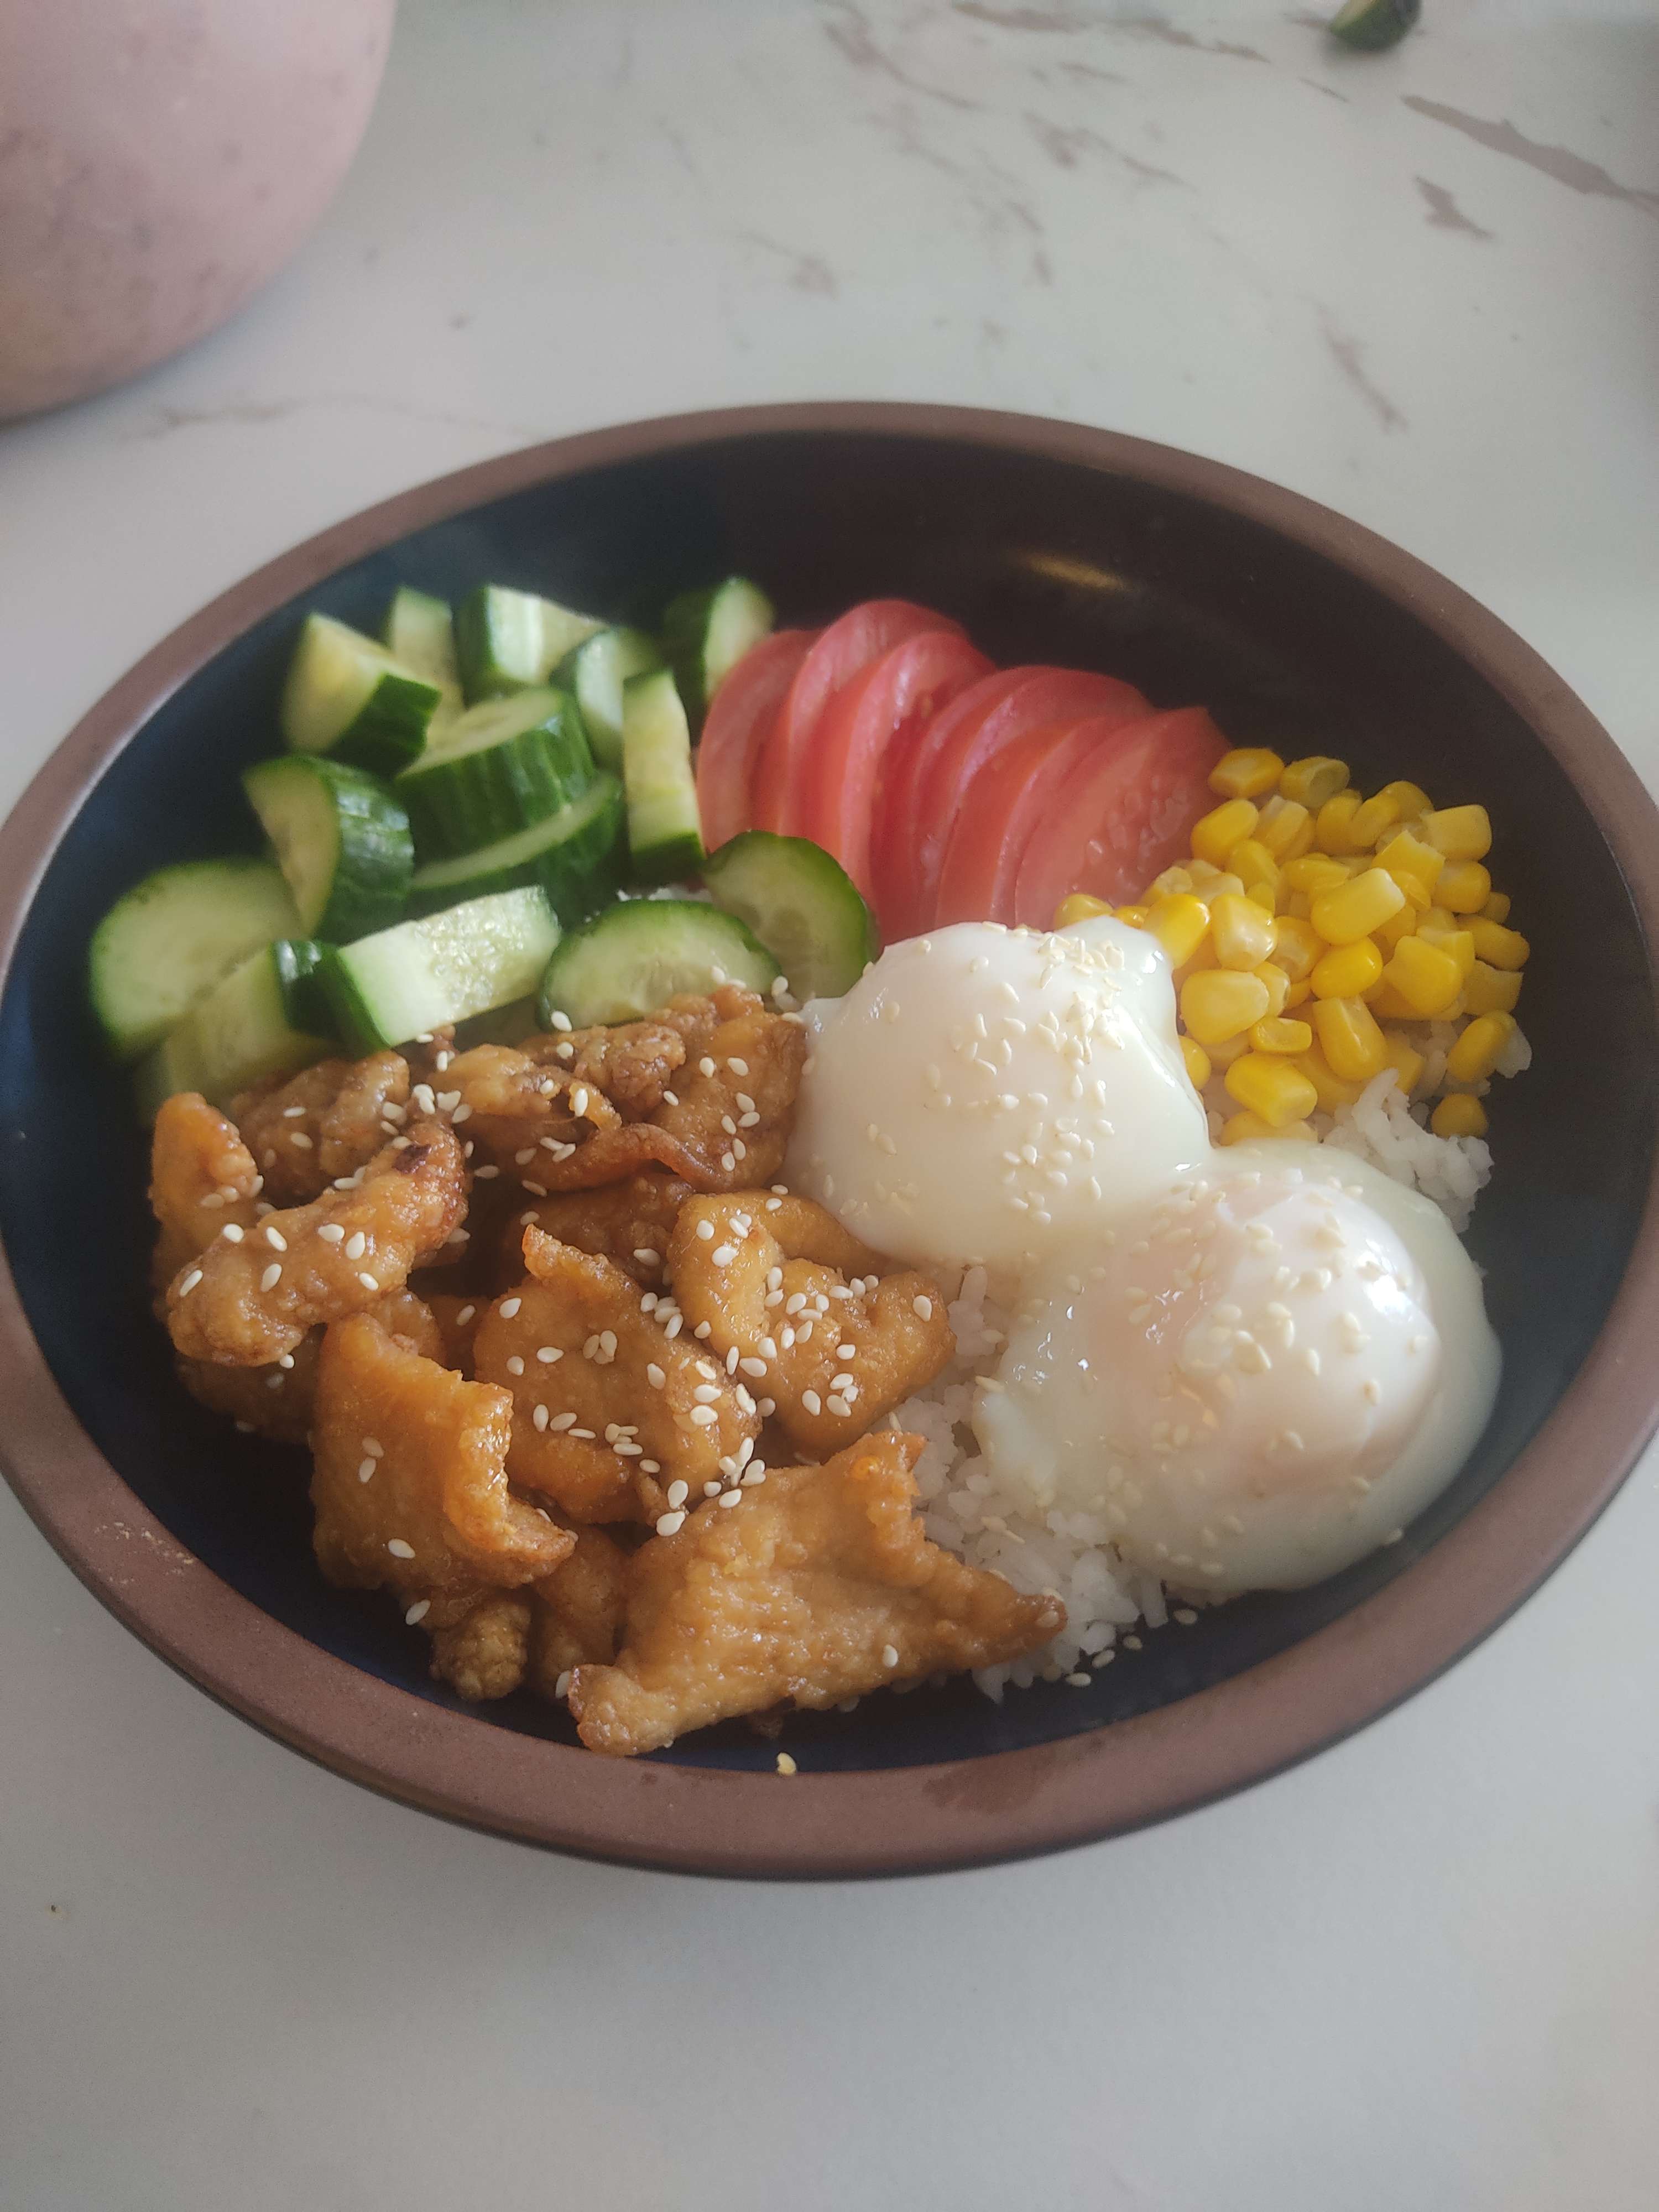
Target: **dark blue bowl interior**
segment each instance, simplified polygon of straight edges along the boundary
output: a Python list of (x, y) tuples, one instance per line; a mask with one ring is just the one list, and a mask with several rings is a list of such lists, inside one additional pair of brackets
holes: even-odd
[[(1499, 1409), (1470, 1465), (1403, 1541), (1311, 1591), (1245, 1600), (1148, 1638), (1085, 1689), (1043, 1686), (993, 1707), (964, 1683), (787, 1723), (820, 1770), (928, 1762), (1050, 1741), (1173, 1701), (1253, 1665), (1331, 1621), (1408, 1567), (1492, 1486), (1556, 1403), (1602, 1324), (1627, 1257), (1654, 1149), (1654, 1023), (1640, 931), (1616, 864), (1570, 781), (1516, 713), (1437, 638), (1362, 582), (1268, 528), (1192, 498), (1095, 469), (920, 435), (799, 432), (717, 441), (538, 486), (428, 528), (347, 568), (237, 638), (152, 716), (82, 805), (42, 882), (0, 1006), (0, 1230), (28, 1317), (58, 1384), (100, 1451), (172, 1533), (252, 1602), (335, 1655), (437, 1704), (453, 1702), (426, 1677), (424, 1640), (386, 1603), (326, 1589), (311, 1561), (303, 1455), (242, 1438), (197, 1407), (177, 1384), (146, 1301), (145, 1147), (121, 1078), (104, 1064), (83, 1003), (82, 968), (88, 932), (115, 896), (159, 863), (258, 844), (237, 774), (275, 749), (277, 689), (299, 618), (314, 606), (372, 629), (398, 583), (456, 597), (480, 578), (532, 586), (597, 612), (650, 623), (671, 592), (738, 569), (764, 581), (785, 621), (820, 622), (857, 598), (894, 592), (943, 608), (999, 659), (1059, 661), (1129, 677), (1161, 705), (1206, 702), (1236, 740), (1345, 757), (1367, 785), (1408, 775), (1444, 802), (1483, 799), (1497, 823), (1497, 876), (1535, 946), (1522, 1009), (1536, 1064), (1494, 1102), (1497, 1174), (1470, 1236), (1507, 1360)], [(664, 1757), (694, 1765), (769, 1765), (775, 1749), (733, 1727), (692, 1737)], [(526, 1696), (482, 1710), (478, 1723), (574, 1741), (563, 1717)]]

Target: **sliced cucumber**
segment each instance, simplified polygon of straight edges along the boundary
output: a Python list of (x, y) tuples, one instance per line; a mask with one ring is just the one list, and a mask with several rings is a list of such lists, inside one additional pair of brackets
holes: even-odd
[(1382, 51), (1397, 44), (1418, 21), (1421, 10), (1421, 0), (1348, 0), (1328, 25), (1331, 33), (1352, 47), (1364, 51)]
[(380, 1049), (507, 1005), (533, 992), (560, 936), (559, 925), (543, 892), (528, 887), (477, 899), (331, 951), (325, 969), (326, 986), (341, 1034), (350, 1049), (362, 1053)]
[(282, 731), (290, 750), (328, 754), (349, 764), (386, 774), (394, 773), (420, 754), (442, 696), (440, 687), (396, 659), (384, 647), (332, 618), (314, 612), (307, 617), (291, 659), (281, 708)]
[(702, 878), (719, 907), (739, 917), (778, 957), (793, 995), (802, 1000), (840, 996), (851, 988), (881, 949), (875, 919), (850, 878), (832, 855), (810, 840), (750, 830), (731, 840), (707, 859)]
[(561, 923), (568, 927), (581, 921), (613, 899), (625, 878), (627, 853), (625, 805), (621, 784), (615, 776), (599, 771), (579, 799), (540, 822), (471, 853), (436, 861), (417, 871), (410, 886), (410, 905), (422, 915), (466, 900), (532, 884), (543, 889)]
[(240, 964), (217, 983), (137, 1068), (136, 1079), (141, 1111), (151, 1120), (164, 1098), (179, 1091), (198, 1091), (216, 1106), (227, 1107), (238, 1093), (269, 1076), (290, 1073), (327, 1055), (334, 1048), (327, 1038), (296, 1029), (290, 1017), (274, 946), (266, 945)]
[(433, 740), (423, 757), (396, 780), (397, 795), (408, 809), (416, 845), (423, 860), (462, 854), (529, 826), (570, 803), (588, 787), (596, 771), (579, 712), (567, 692), (539, 686), (469, 708)]
[(267, 859), (232, 858), (181, 863), (155, 871), (125, 894), (106, 914), (93, 935), (88, 955), (88, 981), (93, 1008), (111, 1051), (121, 1060), (135, 1060), (157, 1044), (216, 981), (258, 946), (300, 927), (294, 901), (279, 868)]
[(469, 703), (545, 684), (552, 670), (585, 638), (605, 627), (598, 618), (578, 613), (532, 593), (494, 585), (480, 585), (461, 604), (455, 616), (455, 641), (463, 690)]
[(538, 1018), (545, 1029), (560, 1012), (576, 1027), (642, 1019), (682, 992), (706, 994), (722, 982), (734, 982), (768, 994), (781, 973), (769, 951), (736, 916), (700, 901), (642, 899), (619, 902), (564, 939), (549, 962), (538, 999)]
[(383, 641), (387, 650), (405, 667), (459, 701), (459, 684), (452, 612), (448, 602), (407, 586), (399, 587), (390, 604), (383, 627)]
[(344, 942), (392, 925), (402, 913), (415, 860), (408, 815), (384, 784), (366, 773), (323, 756), (288, 755), (244, 771), (243, 787), (268, 836), (292, 893), (302, 931), (333, 942)]
[(622, 763), (623, 686), (629, 678), (661, 667), (664, 659), (654, 641), (641, 630), (615, 626), (598, 631), (567, 655), (556, 672), (554, 680), (573, 691), (595, 757), (600, 765), (620, 772)]
[(637, 881), (652, 884), (670, 882), (697, 872), (704, 856), (686, 715), (672, 672), (665, 669), (631, 678), (623, 686), (623, 774), (633, 869)]
[(295, 1030), (319, 1036), (332, 1036), (334, 1018), (325, 981), (329, 947), (311, 937), (277, 939), (270, 945), (288, 1019)]
[(712, 589), (683, 594), (672, 601), (664, 616), (665, 647), (693, 726), (699, 728), (720, 683), (740, 658), (773, 629), (775, 615), (771, 603), (755, 584), (734, 576)]

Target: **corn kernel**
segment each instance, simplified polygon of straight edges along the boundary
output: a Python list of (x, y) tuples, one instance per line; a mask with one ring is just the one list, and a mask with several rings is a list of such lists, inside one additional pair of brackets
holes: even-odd
[(1212, 908), (1216, 899), (1224, 896), (1242, 896), (1244, 893), (1244, 886), (1242, 878), (1231, 872), (1216, 871), (1205, 878), (1194, 883), (1194, 895), (1202, 900), (1207, 907)]
[(1167, 868), (1147, 886), (1142, 896), (1142, 902), (1149, 905), (1155, 902), (1158, 898), (1189, 891), (1194, 888), (1194, 879), (1188, 866), (1177, 864)]
[(1250, 970), (1268, 957), (1274, 947), (1273, 921), (1252, 900), (1242, 896), (1226, 896), (1214, 900), (1208, 915), (1218, 957), (1222, 968)]
[(1401, 820), (1398, 800), (1384, 791), (1366, 800), (1353, 815), (1349, 824), (1349, 836), (1355, 849), (1366, 850), (1376, 845)]
[(1318, 1104), (1315, 1085), (1291, 1060), (1272, 1054), (1249, 1051), (1233, 1063), (1225, 1074), (1225, 1089), (1241, 1107), (1260, 1116), (1275, 1131), (1293, 1121), (1304, 1120)]
[(1395, 800), (1398, 809), (1398, 819), (1406, 823), (1413, 823), (1431, 809), (1431, 802), (1428, 794), (1419, 787), (1407, 780), (1395, 780), (1384, 786), (1379, 796), (1390, 796)]
[(1282, 895), (1279, 912), (1286, 916), (1306, 921), (1310, 913), (1310, 901), (1306, 892), (1290, 890)]
[(1201, 899), (1189, 892), (1161, 898), (1150, 909), (1146, 927), (1165, 950), (1172, 967), (1179, 967), (1192, 957), (1211, 927), (1211, 912)]
[(1182, 1025), (1202, 1044), (1210, 1048), (1239, 1036), (1267, 1014), (1269, 989), (1256, 975), (1233, 969), (1221, 969), (1192, 975), (1181, 987), (1179, 1000)]
[(1280, 871), (1272, 854), (1255, 839), (1245, 839), (1234, 848), (1229, 857), (1229, 871), (1239, 878), (1245, 894), (1271, 915), (1276, 909), (1281, 884)]
[(1216, 969), (1221, 965), (1216, 951), (1214, 939), (1212, 933), (1207, 933), (1188, 960), (1176, 967), (1174, 972), (1177, 989), (1188, 975), (1200, 971)]
[(1483, 805), (1468, 805), (1453, 808), (1432, 811), (1420, 818), (1417, 832), (1450, 860), (1482, 860), (1491, 848), (1492, 836), (1488, 811)]
[(1447, 1056), (1447, 1075), (1460, 1082), (1479, 1082), (1490, 1077), (1517, 1027), (1512, 1015), (1497, 1011), (1472, 1019), (1453, 1044)]
[(1353, 853), (1358, 848), (1351, 834), (1352, 823), (1363, 803), (1360, 793), (1346, 788), (1326, 801), (1316, 816), (1316, 843), (1319, 849), (1332, 856)]
[(1311, 984), (1305, 979), (1291, 984), (1281, 1011), (1291, 1011), (1306, 1002), (1311, 995)]
[(1348, 783), (1347, 764), (1329, 757), (1309, 756), (1290, 763), (1279, 782), (1281, 795), (1315, 811)]
[(1275, 1018), (1282, 1012), (1288, 1000), (1291, 987), (1289, 979), (1284, 969), (1273, 961), (1261, 963), (1252, 972), (1268, 989), (1269, 998), (1265, 1018)]
[(1227, 752), (1217, 764), (1209, 777), (1210, 788), (1223, 798), (1255, 799), (1273, 791), (1285, 766), (1280, 756), (1267, 748), (1240, 748)]
[(1207, 1047), (1214, 1071), (1224, 1071), (1235, 1060), (1250, 1049), (1249, 1032), (1248, 1029), (1234, 1036), (1216, 1042)]
[(1511, 900), (1509, 894), (1493, 892), (1488, 898), (1481, 911), (1481, 917), (1500, 924), (1507, 922), (1511, 910)]
[(1439, 1100), (1431, 1115), (1430, 1126), (1433, 1133), (1442, 1138), (1482, 1137), (1486, 1133), (1489, 1120), (1479, 1098), (1467, 1094), (1450, 1094)]
[(1194, 1089), (1201, 1091), (1211, 1079), (1212, 1066), (1210, 1057), (1195, 1039), (1183, 1035), (1179, 1041), (1187, 1073)]
[(1281, 867), (1288, 860), (1300, 857), (1311, 848), (1314, 839), (1314, 820), (1307, 807), (1276, 793), (1262, 805), (1254, 836)]
[(1404, 828), (1378, 847), (1376, 863), (1395, 876), (1415, 903), (1425, 908), (1432, 902), (1437, 881), (1444, 865), (1444, 855)]
[(1404, 1018), (1443, 1018), (1462, 988), (1462, 972), (1452, 953), (1419, 935), (1401, 940), (1382, 971), (1383, 980), (1409, 1011)]
[(1517, 1003), (1522, 980), (1520, 971), (1504, 971), (1476, 958), (1465, 981), (1464, 992), (1468, 1011), (1473, 1017), (1497, 1012), (1513, 1012)]
[(1316, 1042), (1309, 1052), (1297, 1057), (1296, 1064), (1314, 1085), (1320, 1109), (1334, 1113), (1340, 1105), (1355, 1103), (1363, 1091), (1364, 1083), (1346, 1081), (1336, 1075)]
[(1273, 961), (1294, 983), (1304, 980), (1327, 948), (1310, 922), (1286, 915), (1275, 919)]
[(1477, 958), (1493, 967), (1507, 970), (1518, 969), (1524, 966), (1531, 951), (1528, 939), (1504, 925), (1476, 916), (1469, 923)]
[(1423, 1018), (1417, 1011), (1389, 981), (1385, 969), (1384, 978), (1365, 998), (1365, 1002), (1378, 1022), (1414, 1021)]
[(1459, 916), (1480, 914), (1491, 892), (1491, 878), (1488, 871), (1478, 861), (1450, 861), (1443, 870), (1437, 886), (1437, 901)]
[(1312, 853), (1285, 864), (1281, 871), (1284, 880), (1292, 890), (1312, 897), (1349, 881), (1355, 871), (1348, 863), (1328, 855)]
[(1461, 926), (1459, 917), (1453, 915), (1450, 909), (1441, 905), (1434, 904), (1428, 907), (1419, 917), (1419, 928), (1443, 933), (1455, 929)]
[(1224, 1123), (1218, 1142), (1224, 1146), (1267, 1139), (1289, 1139), (1316, 1143), (1318, 1135), (1306, 1121), (1296, 1121), (1277, 1128), (1258, 1115), (1247, 1110), (1240, 1110)]
[(1474, 964), (1475, 957), (1473, 934), (1468, 929), (1436, 930), (1422, 929), (1417, 933), (1421, 940), (1448, 954), (1457, 964), (1461, 979), (1466, 981)]
[(1147, 906), (1137, 903), (1130, 903), (1116, 908), (1116, 918), (1136, 928), (1145, 928), (1152, 909)]
[(1313, 994), (1318, 998), (1362, 997), (1382, 976), (1383, 957), (1368, 936), (1325, 951), (1312, 970), (1309, 979)]
[(1358, 998), (1315, 1000), (1310, 1006), (1310, 1017), (1320, 1047), (1334, 1073), (1346, 1081), (1364, 1083), (1381, 1072), (1388, 1060), (1382, 1034), (1369, 1007)]
[(1347, 944), (1366, 936), (1406, 905), (1405, 895), (1396, 882), (1382, 870), (1372, 866), (1344, 885), (1316, 895), (1312, 901), (1310, 916), (1316, 931), (1331, 944)]
[(1076, 922), (1114, 912), (1109, 903), (1089, 894), (1079, 892), (1069, 895), (1060, 901), (1055, 910), (1052, 926), (1054, 930), (1059, 930)]
[(1409, 1099), (1421, 1079), (1425, 1064), (1425, 1057), (1400, 1030), (1384, 1029), (1383, 1033), (1387, 1062), (1395, 1068), (1401, 1092)]
[(1300, 1054), (1311, 1049), (1314, 1034), (1310, 1024), (1299, 1020), (1269, 1017), (1254, 1025), (1249, 1034), (1253, 1048), (1256, 1052), (1271, 1054)]
[(1233, 846), (1252, 835), (1259, 816), (1257, 808), (1249, 799), (1238, 798), (1228, 799), (1200, 818), (1193, 827), (1190, 839), (1191, 849), (1194, 856), (1222, 867)]
[(1216, 865), (1207, 860), (1192, 859), (1182, 864), (1189, 875), (1195, 890), (1217, 878), (1222, 872)]
[(1391, 952), (1402, 939), (1417, 933), (1421, 909), (1412, 905), (1408, 893), (1407, 902), (1396, 914), (1377, 926), (1371, 933), (1372, 939), (1383, 950), (1385, 955)]

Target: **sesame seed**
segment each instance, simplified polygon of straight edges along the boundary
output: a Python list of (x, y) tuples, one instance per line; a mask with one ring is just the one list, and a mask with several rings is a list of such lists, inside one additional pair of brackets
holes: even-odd
[(808, 1389), (802, 1394), (802, 1405), (810, 1414), (816, 1417), (822, 1413), (823, 1403), (817, 1390)]
[(635, 1248), (633, 1255), (641, 1265), (654, 1266), (660, 1264), (661, 1254), (652, 1248)]
[(717, 1401), (720, 1395), (718, 1386), (711, 1382), (704, 1382), (696, 1386), (693, 1394), (695, 1401), (703, 1406)]
[(776, 1771), (780, 1776), (793, 1777), (799, 1773), (797, 1763), (788, 1753), (780, 1752), (776, 1757)]
[(273, 1262), (264, 1270), (260, 1280), (261, 1292), (268, 1292), (275, 1287), (281, 1279), (283, 1272), (281, 1263)]
[(707, 1078), (714, 1076), (716, 1072), (716, 1064), (711, 1057), (705, 1056), (699, 1060), (698, 1067), (699, 1073)]
[(723, 1508), (733, 1507), (742, 1502), (742, 1490), (735, 1487), (720, 1493), (717, 1503)]
[(245, 1233), (241, 1226), (234, 1223), (227, 1223), (220, 1232), (224, 1240), (234, 1244), (241, 1243)]
[(498, 1309), (501, 1317), (510, 1319), (515, 1316), (520, 1310), (521, 1299), (519, 1296), (515, 1295), (501, 1302)]
[(191, 1270), (181, 1280), (179, 1288), (179, 1295), (182, 1297), (187, 1295), (199, 1284), (203, 1278), (203, 1271), (198, 1267)]
[(699, 1340), (706, 1340), (712, 1333), (712, 1324), (707, 1321), (697, 1323), (692, 1333)]
[(675, 1510), (665, 1513), (658, 1517), (654, 1524), (656, 1534), (665, 1536), (671, 1536), (678, 1532), (684, 1525), (687, 1516), (683, 1510)]
[(405, 1625), (416, 1626), (425, 1618), (430, 1608), (430, 1598), (417, 1601), (408, 1607), (404, 1614)]
[(526, 1178), (523, 1180), (522, 1187), (527, 1192), (538, 1197), (545, 1197), (547, 1194), (546, 1187)]
[(690, 1409), (689, 1419), (695, 1425), (706, 1426), (714, 1425), (718, 1420), (718, 1415), (713, 1406), (706, 1403), (699, 1403)]
[(505, 1364), (508, 1373), (515, 1376), (522, 1376), (525, 1370), (525, 1364), (522, 1357), (515, 1354), (508, 1357)]
[(562, 1348), (548, 1346), (538, 1347), (536, 1357), (539, 1363), (550, 1365), (564, 1357)]
[(926, 1322), (933, 1318), (933, 1303), (930, 1298), (925, 1296), (917, 1296), (913, 1302), (913, 1310), (918, 1317)]
[(360, 1272), (357, 1279), (363, 1287), (372, 1292), (378, 1293), (381, 1287), (377, 1278), (370, 1273)]
[(388, 1540), (386, 1548), (392, 1555), (401, 1559), (411, 1559), (416, 1556), (413, 1547), (401, 1538), (395, 1538)]
[(680, 1103), (677, 1093), (671, 1090), (664, 1089), (662, 1095), (663, 1102), (672, 1107), (677, 1108)]
[(844, 1395), (832, 1393), (826, 1401), (828, 1411), (836, 1417), (844, 1419), (849, 1417), (852, 1410), (850, 1403)]
[(712, 1241), (715, 1234), (713, 1224), (705, 1220), (699, 1220), (696, 1225), (696, 1233), (701, 1241)]

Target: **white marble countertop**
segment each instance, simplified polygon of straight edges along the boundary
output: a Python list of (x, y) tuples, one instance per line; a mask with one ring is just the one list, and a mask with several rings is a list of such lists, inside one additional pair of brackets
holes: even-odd
[[(1659, 1469), (1650, 1457), (1589, 1539), (1519, 1618), (1410, 1706), (1295, 1774), (1164, 1829), (1036, 1865), (894, 1885), (792, 1889), (702, 1883), (559, 1862), (384, 1804), (268, 1742), (172, 1674), (98, 1608), (0, 1491), (0, 2201), (9, 2212), (360, 2212), (489, 2197), (630, 2212), (1052, 2209), (1055, 2212), (1647, 2212), (1659, 2199), (1659, 1635), (1652, 1601)], [(1211, 453), (1342, 507), (1437, 565), (1525, 634), (1659, 779), (1652, 680), (1659, 512), (1659, 26), (1644, 0), (1427, 0), (1428, 26), (1389, 57), (1347, 56), (1297, 12), (995, 0), (429, 0), (406, 6), (384, 96), (359, 163), (319, 235), (231, 329), (123, 393), (0, 434), (0, 805), (125, 665), (209, 595), (302, 535), (418, 479), (527, 441), (628, 417), (727, 402), (839, 395), (946, 399), (1071, 416)]]

